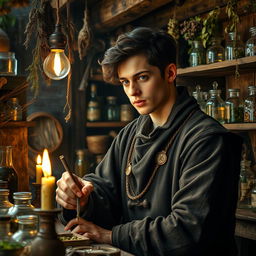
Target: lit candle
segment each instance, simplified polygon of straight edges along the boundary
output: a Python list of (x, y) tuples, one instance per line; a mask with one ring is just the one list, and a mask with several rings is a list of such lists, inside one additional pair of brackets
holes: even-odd
[(41, 197), (41, 209), (43, 210), (47, 210), (54, 209), (54, 201), (55, 181), (55, 177), (53, 176), (51, 176), (51, 165), (48, 152), (46, 148), (43, 153), (42, 169), (43, 171), (44, 177), (42, 177)]
[(36, 182), (37, 184), (41, 184), (42, 172), (42, 162), (40, 154), (37, 156), (36, 172)]

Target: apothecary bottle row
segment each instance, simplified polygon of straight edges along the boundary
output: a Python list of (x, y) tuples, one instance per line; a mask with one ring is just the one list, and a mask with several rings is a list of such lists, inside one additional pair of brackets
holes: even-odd
[(213, 84), (213, 88), (207, 92), (202, 92), (200, 86), (196, 86), (196, 91), (193, 92), (193, 95), (197, 101), (201, 109), (206, 113), (217, 120), (222, 124), (229, 123), (252, 123), (256, 122), (256, 86), (251, 85), (247, 87), (248, 93), (245, 99), (243, 101), (240, 97), (240, 88), (234, 88), (228, 89), (227, 97), (224, 101), (221, 97), (221, 91), (218, 87), (218, 83), (215, 81)]
[(245, 43), (241, 41), (239, 33), (233, 32), (228, 33), (228, 39), (225, 43), (225, 49), (221, 44), (221, 38), (213, 38), (210, 45), (206, 51), (200, 41), (193, 41), (191, 50), (190, 48), (189, 62), (190, 66), (195, 66), (205, 64), (209, 64), (219, 62), (226, 60), (231, 60), (243, 57), (250, 56), (256, 56), (256, 27), (252, 27), (249, 29), (250, 37)]
[(117, 97), (115, 96), (106, 96), (105, 98), (105, 102), (102, 102), (99, 98), (97, 94), (97, 88), (96, 84), (91, 84), (90, 95), (90, 97), (88, 101), (86, 117), (88, 122), (107, 121), (107, 122), (120, 121), (130, 121), (134, 119), (134, 113), (133, 108), (131, 104), (124, 104), (118, 105), (117, 102)]

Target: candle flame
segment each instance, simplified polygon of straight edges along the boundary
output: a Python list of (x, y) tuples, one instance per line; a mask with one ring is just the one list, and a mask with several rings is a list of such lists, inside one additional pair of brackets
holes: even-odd
[(51, 176), (52, 172), (51, 169), (51, 165), (49, 155), (47, 149), (44, 149), (43, 153), (42, 168), (44, 175), (44, 176), (48, 177)]
[(37, 157), (37, 165), (41, 165), (42, 163), (41, 155), (39, 154)]

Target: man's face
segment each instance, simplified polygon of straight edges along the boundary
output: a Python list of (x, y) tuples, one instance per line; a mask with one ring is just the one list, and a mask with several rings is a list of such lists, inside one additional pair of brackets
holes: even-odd
[[(171, 85), (167, 75), (163, 78), (158, 67), (150, 65), (144, 55), (137, 55), (130, 57), (121, 63), (120, 63), (117, 70), (120, 81), (123, 86), (125, 92), (129, 99), (131, 103), (141, 115), (149, 114), (161, 116), (167, 111), (169, 115), (169, 107), (170, 97), (172, 97), (171, 90)], [(176, 78), (174, 77), (171, 82)]]

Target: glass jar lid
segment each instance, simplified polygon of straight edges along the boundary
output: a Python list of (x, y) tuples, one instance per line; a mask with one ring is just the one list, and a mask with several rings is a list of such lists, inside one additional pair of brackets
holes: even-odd
[(16, 199), (21, 199), (23, 200), (32, 199), (32, 193), (30, 192), (14, 192), (13, 194), (13, 198)]
[(18, 223), (23, 224), (36, 224), (38, 220), (38, 217), (35, 215), (20, 215), (22, 216), (17, 216)]

